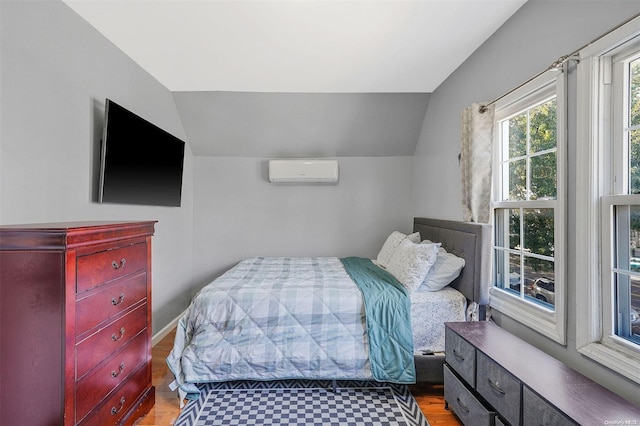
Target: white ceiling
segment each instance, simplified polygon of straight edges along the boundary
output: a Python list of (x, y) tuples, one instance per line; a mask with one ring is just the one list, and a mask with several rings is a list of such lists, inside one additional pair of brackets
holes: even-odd
[(516, 11), (527, 0), (464, 0), (380, 1), (358, 0), (349, 1), (313, 0), (283, 1), (197, 0), (63, 0), (74, 10), (171, 91), (307, 92), (312, 93), (430, 93)]

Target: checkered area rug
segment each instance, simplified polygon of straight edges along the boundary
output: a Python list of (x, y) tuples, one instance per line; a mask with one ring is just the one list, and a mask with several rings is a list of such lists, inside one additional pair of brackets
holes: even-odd
[(175, 424), (177, 426), (253, 425), (314, 425), (347, 426), (429, 426), (429, 424), (406, 386), (402, 385), (364, 381), (342, 381), (335, 382), (327, 381), (288, 380), (263, 382), (243, 381), (205, 384), (197, 386), (201, 389), (200, 399), (191, 401), (185, 406)]

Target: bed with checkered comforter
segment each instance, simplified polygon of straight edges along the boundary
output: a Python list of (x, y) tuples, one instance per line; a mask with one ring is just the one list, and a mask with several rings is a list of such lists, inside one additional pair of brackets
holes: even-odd
[(258, 257), (242, 261), (201, 290), (179, 322), (174, 347), (167, 362), (183, 395), (196, 398), (198, 390), (194, 384), (235, 380), (330, 379), (343, 380), (375, 380), (399, 383), (415, 383), (409, 297), (402, 287), (392, 276), (376, 266), (369, 259), (328, 257), (320, 258)]

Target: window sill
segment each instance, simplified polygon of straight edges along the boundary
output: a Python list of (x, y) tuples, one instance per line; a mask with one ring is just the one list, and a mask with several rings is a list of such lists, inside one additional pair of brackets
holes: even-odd
[(564, 312), (560, 312), (560, 307), (556, 305), (556, 311), (551, 311), (521, 299), (497, 288), (492, 288), (490, 292), (491, 296), (490, 307), (515, 320), (537, 332), (558, 343), (565, 345), (566, 341), (564, 319)]
[(596, 362), (608, 368), (637, 383), (640, 383), (640, 354), (618, 345), (601, 343), (597, 342), (592, 342), (582, 347), (578, 348), (578, 352), (590, 358)]

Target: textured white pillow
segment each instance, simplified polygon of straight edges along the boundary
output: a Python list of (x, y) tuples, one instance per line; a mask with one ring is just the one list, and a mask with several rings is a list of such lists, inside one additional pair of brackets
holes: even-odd
[(451, 253), (440, 247), (436, 261), (427, 274), (420, 289), (430, 291), (436, 291), (440, 290), (448, 285), (459, 276), (461, 271), (465, 264), (465, 260)]
[(377, 257), (376, 262), (380, 267), (386, 268), (392, 256), (396, 249), (403, 240), (407, 239), (413, 243), (420, 243), (420, 235), (418, 232), (408, 235), (402, 233), (397, 231), (394, 231), (389, 235), (380, 251)]
[(430, 269), (436, 262), (440, 245), (439, 243), (433, 244), (418, 244), (414, 243), (408, 239), (403, 239), (394, 252), (386, 269), (411, 293), (421, 285)]

